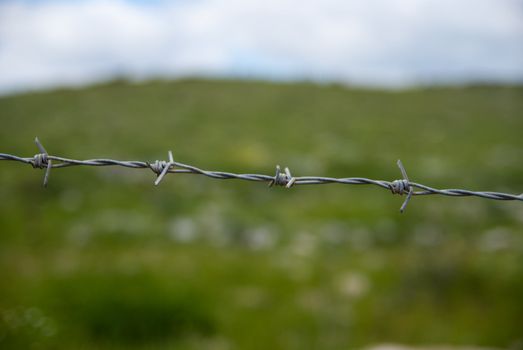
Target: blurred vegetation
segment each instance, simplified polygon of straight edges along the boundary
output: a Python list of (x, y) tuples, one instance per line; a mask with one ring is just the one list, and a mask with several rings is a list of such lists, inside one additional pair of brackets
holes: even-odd
[[(523, 317), (523, 206), (521, 202), (497, 202), (477, 198), (415, 197), (403, 216), (398, 211), (403, 199), (376, 187), (331, 185), (268, 189), (265, 184), (214, 180), (192, 175), (169, 175), (158, 188), (152, 185), (156, 175), (147, 170), (77, 167), (52, 171), (48, 189), (41, 188), (43, 173), (21, 163), (0, 162), (0, 348), (49, 349), (125, 349), (130, 348), (225, 349), (348, 349), (384, 342), (415, 344), (469, 344), (497, 347), (521, 346)], [(133, 160), (165, 159), (170, 148), (177, 160), (207, 169), (273, 174), (275, 165), (289, 166), (294, 175), (360, 176), (390, 180), (402, 177), (394, 162), (401, 157), (412, 180), (439, 187), (523, 192), (523, 88), (487, 86), (424, 88), (400, 91), (363, 90), (332, 85), (186, 80), (172, 82), (160, 81), (137, 84), (118, 82), (76, 90), (59, 90), (0, 98), (0, 151), (29, 157), (38, 152), (32, 141), (38, 135), (50, 153), (80, 159), (104, 157)]]

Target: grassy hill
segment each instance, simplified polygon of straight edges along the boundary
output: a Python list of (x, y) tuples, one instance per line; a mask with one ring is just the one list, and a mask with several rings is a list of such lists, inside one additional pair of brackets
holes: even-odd
[[(521, 346), (523, 317), (523, 202), (498, 202), (476, 198), (414, 197), (405, 214), (397, 212), (403, 199), (376, 187), (335, 185), (270, 188), (263, 184), (230, 180), (220, 181), (192, 175), (169, 175), (158, 188), (152, 185), (156, 175), (149, 170), (79, 167), (52, 170), (48, 189), (41, 188), (43, 173), (21, 163), (0, 162), (0, 348), (50, 348), (303, 349), (347, 349), (385, 342), (416, 344), (469, 344), (498, 347)], [(394, 162), (401, 158), (412, 180), (443, 188), (523, 192), (523, 88), (481, 86), (383, 91), (308, 84), (188, 80), (134, 84), (119, 82), (76, 90), (60, 90), (0, 98), (0, 151), (29, 157), (38, 152), (32, 141), (37, 135), (51, 154), (80, 159), (107, 158), (152, 161), (165, 158), (171, 149), (176, 160), (213, 170), (273, 174), (275, 165), (289, 166), (294, 175), (357, 176), (388, 180), (402, 178)]]

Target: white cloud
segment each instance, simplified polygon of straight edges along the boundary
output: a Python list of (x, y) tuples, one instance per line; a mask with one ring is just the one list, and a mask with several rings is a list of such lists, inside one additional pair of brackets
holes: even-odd
[(488, 79), (500, 81), (522, 81), (523, 75), (523, 0), (330, 0), (316, 1), (294, 0), (211, 0), (140, 3), (129, 1), (85, 1), (68, 1), (4, 2), (0, 4), (0, 91), (86, 83), (117, 75), (141, 78), (152, 76), (179, 76), (197, 74), (269, 77), (278, 79), (301, 78), (393, 86), (426, 81), (460, 81), (472, 79)]

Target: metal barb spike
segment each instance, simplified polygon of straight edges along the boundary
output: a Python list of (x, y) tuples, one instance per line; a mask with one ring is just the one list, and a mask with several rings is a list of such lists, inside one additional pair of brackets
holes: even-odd
[(45, 155), (45, 158), (47, 163), (46, 170), (44, 175), (43, 186), (47, 187), (49, 179), (50, 173), (50, 171), (52, 167), (52, 160), (50, 159), (48, 154), (46, 150), (42, 144), (39, 140), (38, 137), (35, 137), (35, 143), (41, 153), (41, 154)]
[(296, 179), (292, 177), (291, 173), (288, 167), (285, 168), (283, 173), (282, 171), (281, 173), (281, 169), (279, 165), (276, 166), (276, 171), (274, 176), (269, 183), (268, 186), (271, 187), (275, 185), (280, 186), (285, 186), (286, 188), (290, 188), (295, 183)]
[(276, 169), (274, 178), (269, 182), (268, 187), (271, 187), (275, 185), (281, 170), (280, 165), (276, 165)]
[(288, 167), (285, 168), (285, 173), (287, 177), (287, 181), (286, 188), (291, 188), (294, 184), (296, 180), (291, 174), (291, 173)]
[(408, 187), (409, 190), (407, 196), (405, 200), (400, 208), (400, 213), (404, 213), (409, 202), (413, 194), (413, 189), (410, 185), (409, 179), (407, 175), (406, 171), (401, 161), (401, 160), (398, 159), (397, 164), (402, 174), (403, 178), (403, 179)]
[(173, 158), (172, 151), (168, 151), (168, 154), (169, 160), (165, 165), (163, 168), (162, 172), (158, 175), (158, 177), (154, 183), (157, 187), (167, 173), (172, 165), (174, 164), (174, 160)]

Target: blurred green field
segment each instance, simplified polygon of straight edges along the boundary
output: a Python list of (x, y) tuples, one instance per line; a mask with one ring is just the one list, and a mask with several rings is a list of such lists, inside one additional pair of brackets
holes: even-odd
[[(521, 348), (523, 343), (523, 202), (498, 202), (476, 198), (414, 197), (404, 215), (398, 211), (403, 199), (377, 187), (332, 185), (269, 189), (265, 184), (228, 180), (221, 181), (185, 174), (167, 176), (159, 187), (152, 186), (155, 176), (150, 170), (80, 167), (52, 170), (48, 189), (41, 188), (43, 172), (24, 164), (0, 161), (0, 348), (5, 349), (353, 349), (381, 343), (470, 345)], [(79, 159), (100, 158), (153, 161), (166, 158), (170, 149), (177, 160), (212, 170), (273, 174), (275, 165), (289, 166), (294, 175), (357, 176), (388, 180), (402, 177), (394, 162), (400, 157), (413, 181), (443, 187), (523, 193), (523, 87), (441, 87), (394, 91), (364, 90), (331, 85), (222, 81), (184, 80), (134, 84), (118, 82), (76, 90), (60, 90), (0, 98), (0, 152), (31, 156), (38, 152), (32, 141), (37, 135), (51, 154)]]

